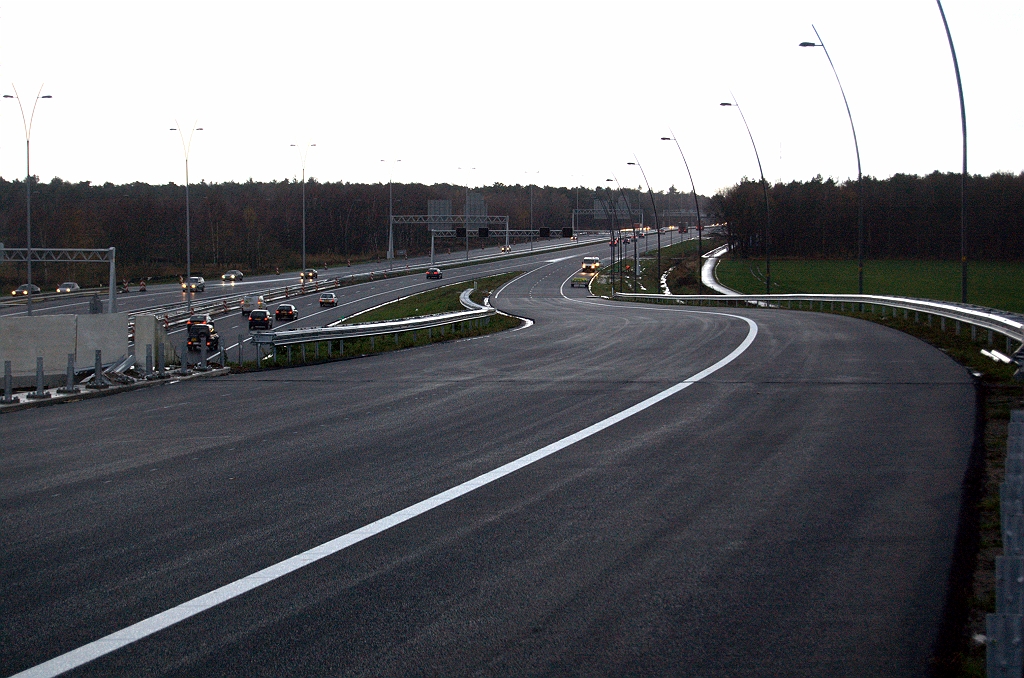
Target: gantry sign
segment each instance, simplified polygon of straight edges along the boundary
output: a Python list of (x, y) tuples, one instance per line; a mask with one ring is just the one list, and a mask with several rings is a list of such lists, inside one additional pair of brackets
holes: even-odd
[[(31, 262), (109, 263), (109, 296), (108, 313), (116, 313), (116, 248), (95, 249), (38, 248), (34, 247), (31, 250)], [(6, 248), (0, 242), (0, 263), (7, 262), (27, 262), (29, 249), (25, 248)]]

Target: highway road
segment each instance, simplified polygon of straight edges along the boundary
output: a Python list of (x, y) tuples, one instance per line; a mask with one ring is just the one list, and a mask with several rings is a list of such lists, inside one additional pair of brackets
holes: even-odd
[(505, 287), (491, 303), (535, 322), (519, 330), (336, 363), (179, 383), (124, 395), (3, 415), (0, 485), (4, 595), (0, 601), (0, 674), (52, 675), (71, 666), (70, 675), (479, 675), (924, 676), (939, 629), (973, 427), (975, 389), (967, 373), (942, 353), (895, 330), (850, 318), (787, 310), (674, 308), (606, 302), (567, 286), (578, 257), (511, 261), (529, 273)]

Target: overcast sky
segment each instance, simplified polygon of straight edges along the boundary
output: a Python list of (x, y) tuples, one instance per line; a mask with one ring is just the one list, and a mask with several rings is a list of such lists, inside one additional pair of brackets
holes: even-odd
[[(53, 98), (39, 101), (32, 133), (32, 171), (43, 180), (184, 183), (184, 155), (174, 120), (189, 128), (198, 120), (189, 163), (191, 181), (281, 180), (301, 176), (300, 156), (289, 144), (316, 143), (308, 155), (307, 174), (322, 181), (387, 182), (393, 166), (395, 182), (598, 186), (613, 175), (634, 188), (642, 179), (628, 163), (636, 153), (655, 189), (690, 187), (676, 148), (658, 138), (676, 132), (700, 192), (711, 194), (759, 171), (738, 111), (718, 106), (735, 94), (750, 126), (768, 180), (856, 177), (856, 157), (842, 97), (823, 50), (797, 47), (819, 30), (839, 73), (856, 125), (865, 175), (960, 171), (961, 149), (959, 108), (953, 64), (935, 0), (818, 1), (526, 2), (88, 2), (5, 2), (0, 8), (0, 91), (16, 87), (28, 114), (41, 83)], [(1024, 171), (1024, 2), (946, 0), (944, 5), (965, 85), (970, 172)], [(0, 175), (9, 180), (25, 174), (24, 131), (16, 100), (0, 100)]]

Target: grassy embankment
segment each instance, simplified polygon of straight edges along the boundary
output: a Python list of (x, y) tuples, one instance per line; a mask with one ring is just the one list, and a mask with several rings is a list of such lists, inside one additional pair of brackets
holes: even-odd
[[(930, 343), (956, 361), (982, 375), (984, 467), (975, 492), (968, 492), (966, 544), (965, 566), (970, 572), (970, 582), (953, 594), (954, 603), (963, 606), (967, 615), (955, 641), (936, 658), (936, 674), (946, 676), (985, 676), (985, 647), (970, 640), (977, 634), (985, 634), (985, 614), (995, 611), (995, 557), (1002, 554), (1000, 523), (999, 486), (1003, 479), (1008, 425), (1011, 410), (1024, 408), (1024, 387), (1011, 379), (1016, 367), (995, 362), (979, 354), (987, 345), (987, 332), (981, 331), (973, 342), (966, 327), (959, 336), (954, 333), (955, 323), (947, 323), (947, 332), (940, 331), (938, 321), (930, 325), (899, 317), (846, 313), (896, 328)], [(956, 262), (924, 261), (872, 261), (865, 262), (864, 292), (958, 302), (960, 295), (960, 265)], [(854, 293), (857, 287), (856, 261), (778, 261), (772, 262), (772, 287), (774, 293)], [(978, 305), (1024, 313), (1024, 265), (1000, 262), (971, 262), (969, 269), (969, 301)], [(764, 291), (763, 261), (723, 261), (717, 272), (721, 283), (740, 292), (759, 293)]]
[[(307, 343), (303, 346), (279, 347), (276, 359), (272, 357), (262, 360), (262, 368), (280, 368), (322, 363), (380, 353), (445, 341), (483, 335), (516, 327), (521, 323), (518, 319), (498, 314), (489, 318), (486, 324), (459, 324), (445, 328), (443, 333), (438, 327), (430, 332), (424, 330), (370, 337)], [(482, 304), (483, 298), (507, 282), (523, 273), (515, 272), (447, 286), (411, 296), (345, 319), (345, 323), (380, 322), (405, 318), (464, 310), (459, 300), (461, 292), (475, 284), (476, 290), (470, 298)], [(255, 361), (248, 361), (242, 368), (234, 367), (235, 371), (246, 371), (257, 368)]]
[[(613, 274), (615, 278), (615, 290), (656, 294), (661, 292), (657, 269), (656, 236), (648, 236), (648, 253), (643, 252), (644, 244), (642, 240), (637, 243), (637, 252), (640, 263), (635, 287), (633, 279), (634, 262), (632, 244), (629, 245), (629, 256), (616, 264), (614, 270), (607, 266), (602, 269), (590, 289), (595, 295), (611, 297), (612, 291), (611, 279)], [(684, 242), (662, 247), (662, 273), (668, 272), (666, 283), (673, 294), (698, 294), (699, 268), (696, 254), (698, 245), (696, 240), (688, 240)], [(706, 252), (722, 244), (718, 238), (704, 238), (702, 252)], [(713, 294), (706, 288), (701, 288), (702, 294)], [(620, 273), (626, 274), (622, 277), (620, 289)]]

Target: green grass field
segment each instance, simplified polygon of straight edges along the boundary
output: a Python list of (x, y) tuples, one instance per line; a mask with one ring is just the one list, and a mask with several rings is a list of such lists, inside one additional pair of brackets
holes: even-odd
[(414, 295), (404, 299), (386, 304), (376, 309), (346, 318), (345, 323), (380, 322), (404, 318), (460, 311), (465, 310), (459, 300), (462, 291), (475, 285), (477, 291), (472, 294), (471, 298), (481, 304), (483, 297), (507, 282), (521, 275), (523, 272), (513, 272), (496, 276), (487, 277), (468, 282), (446, 286)]
[[(864, 293), (881, 294), (950, 301), (960, 301), (960, 266), (958, 262), (936, 261), (869, 260), (864, 263)], [(772, 260), (772, 293), (857, 293), (857, 261), (803, 260)], [(1024, 313), (1024, 264), (999, 262), (969, 262), (968, 302), (983, 306)], [(744, 293), (765, 293), (764, 260), (723, 260), (717, 270), (718, 280), (728, 287)]]

